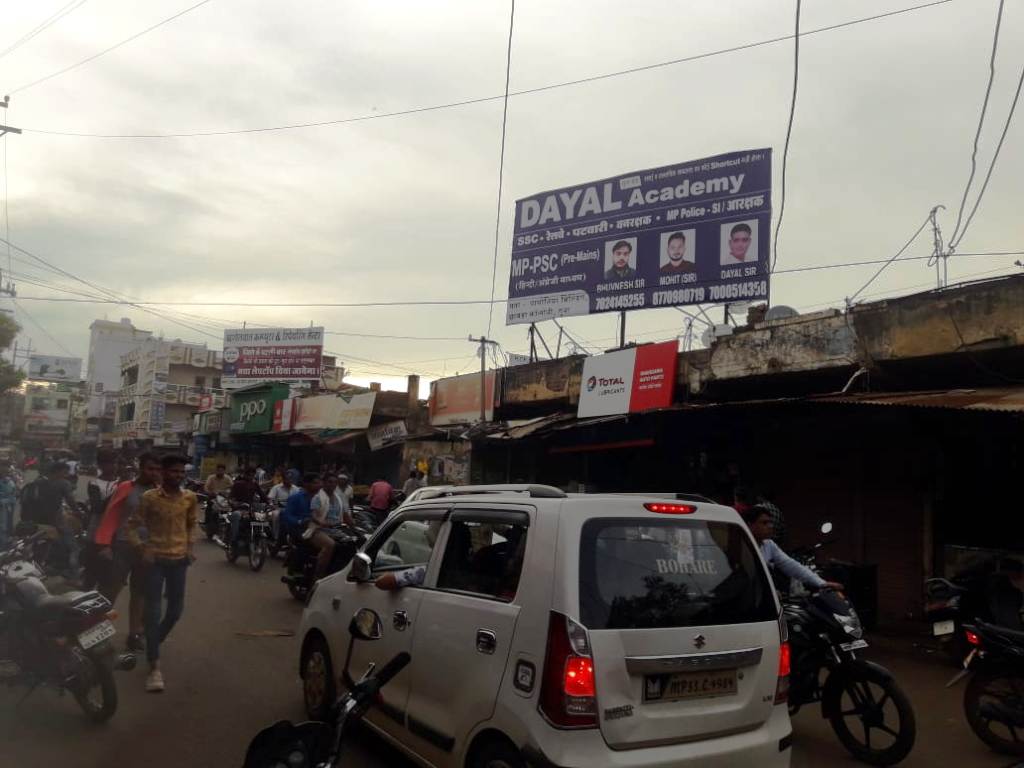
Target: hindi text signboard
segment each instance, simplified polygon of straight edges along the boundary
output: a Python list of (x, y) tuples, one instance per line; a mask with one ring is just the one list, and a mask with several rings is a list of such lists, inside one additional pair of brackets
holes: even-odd
[(262, 382), (277, 381), (300, 381), (319, 380), (322, 374), (322, 362), (324, 329), (320, 327), (303, 328), (262, 328), (225, 330), (224, 342), (222, 386), (228, 390)]

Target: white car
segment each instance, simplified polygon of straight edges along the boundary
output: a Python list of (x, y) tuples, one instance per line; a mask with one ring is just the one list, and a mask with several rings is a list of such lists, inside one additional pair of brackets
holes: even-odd
[[(300, 667), (308, 715), (321, 719), (336, 695), (336, 683), (345, 666), (357, 679), (372, 661), (379, 667), (401, 651), (411, 653), (412, 662), (383, 689), (380, 703), (365, 718), (370, 727), (419, 764), (447, 768), (602, 767), (675, 768), (682, 766), (771, 768), (790, 765), (791, 727), (786, 703), (789, 659), (778, 600), (754, 540), (734, 510), (710, 503), (633, 495), (569, 495), (548, 486), (471, 486), (452, 489), (444, 496), (404, 506), (379, 529), (346, 570), (318, 582), (302, 618)], [(356, 644), (348, 661), (348, 623), (359, 608), (371, 608), (384, 620), (385, 632), (378, 642)], [(382, 573), (407, 569), (423, 578), (420, 584), (384, 592), (371, 582)], [(393, 540), (407, 539), (412, 529), (430, 545), (416, 548), (398, 564), (393, 553), (380, 558)]]

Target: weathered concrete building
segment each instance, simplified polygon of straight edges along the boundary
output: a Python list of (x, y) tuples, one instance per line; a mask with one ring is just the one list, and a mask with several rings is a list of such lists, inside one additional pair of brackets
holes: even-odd
[(736, 483), (749, 484), (780, 505), (786, 515), (789, 548), (814, 542), (820, 522), (831, 520), (838, 531), (827, 552), (833, 558), (877, 566), (877, 606), (882, 619), (890, 624), (920, 616), (922, 583), (930, 574), (952, 573), (966, 560), (1024, 552), (1024, 527), (1008, 516), (1024, 466), (1020, 437), (1024, 419), (1024, 276), (1013, 276), (836, 310), (741, 326), (706, 349), (680, 353), (674, 404), (667, 409), (589, 419), (575, 418), (584, 358), (569, 358), (506, 369), (500, 379), (494, 424), (474, 429), (472, 480), (478, 482), (525, 480), (550, 483), (571, 489), (699, 492), (729, 503)]

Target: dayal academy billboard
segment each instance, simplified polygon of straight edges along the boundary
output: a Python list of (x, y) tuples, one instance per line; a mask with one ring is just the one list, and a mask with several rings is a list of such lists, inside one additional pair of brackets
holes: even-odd
[(771, 214), (771, 149), (762, 149), (731, 153), (632, 173), (517, 200), (506, 323), (528, 323), (566, 316), (682, 305), (767, 299), (769, 292), (769, 242)]

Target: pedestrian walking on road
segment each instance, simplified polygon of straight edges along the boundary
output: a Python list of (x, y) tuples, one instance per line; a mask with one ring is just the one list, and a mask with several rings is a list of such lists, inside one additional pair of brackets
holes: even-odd
[(368, 494), (368, 502), (369, 508), (376, 518), (378, 525), (383, 523), (387, 517), (392, 500), (393, 488), (387, 480), (380, 478), (371, 485)]
[[(150, 668), (146, 683), (147, 692), (163, 692), (165, 684), (160, 665), (160, 647), (183, 613), (187, 570), (194, 559), (195, 532), (198, 516), (198, 503), (195, 494), (182, 488), (187, 460), (183, 457), (165, 456), (161, 462), (162, 484), (143, 494), (138, 511), (129, 518), (129, 536), (134, 545), (141, 548), (143, 561), (146, 567), (144, 601), (146, 652)], [(143, 543), (139, 532), (144, 528), (149, 536)], [(165, 594), (167, 603), (165, 612), (163, 606)]]
[(9, 465), (0, 465), (0, 547), (4, 546), (14, 535), (14, 516), (18, 491), (17, 486), (11, 475), (11, 471)]
[(95, 534), (98, 558), (106, 563), (98, 590), (114, 605), (127, 580), (129, 587), (129, 632), (125, 650), (136, 652), (143, 650), (144, 616), (144, 584), (146, 572), (142, 559), (142, 549), (131, 542), (128, 532), (128, 523), (131, 517), (137, 514), (144, 494), (158, 486), (161, 478), (160, 460), (154, 453), (144, 453), (139, 458), (139, 474), (135, 480), (122, 482), (107, 506)]

